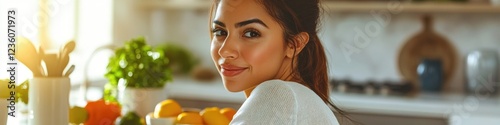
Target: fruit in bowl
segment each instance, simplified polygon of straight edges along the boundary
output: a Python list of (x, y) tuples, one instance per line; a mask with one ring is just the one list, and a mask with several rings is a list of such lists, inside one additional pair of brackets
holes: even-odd
[(178, 115), (182, 113), (182, 108), (176, 101), (169, 99), (167, 100), (165, 100), (157, 104), (153, 113), (149, 113), (146, 117), (146, 124), (149, 125), (173, 125)]
[(208, 107), (202, 110), (195, 108), (183, 108), (174, 100), (169, 99), (161, 102), (156, 105), (154, 112), (150, 113), (146, 116), (146, 124), (149, 125), (208, 125), (228, 125), (236, 112), (236, 110), (228, 107), (220, 109), (219, 107)]
[(228, 125), (230, 123), (230, 119), (229, 119), (224, 115), (221, 113), (219, 108), (217, 107), (210, 107), (206, 108), (202, 111), (200, 113), (203, 119), (207, 125)]
[(167, 100), (165, 100), (157, 104), (154, 111), (154, 117), (157, 118), (175, 117), (181, 113), (182, 113), (182, 108), (176, 101), (169, 99)]
[(234, 115), (236, 114), (236, 110), (232, 108), (227, 107), (222, 109), (221, 108), (220, 113), (223, 114), (225, 116), (230, 120), (232, 120)]
[(176, 120), (176, 124), (179, 125), (179, 124), (194, 125), (203, 125), (204, 122), (202, 117), (199, 113), (195, 112), (184, 112), (180, 114), (179, 114)]

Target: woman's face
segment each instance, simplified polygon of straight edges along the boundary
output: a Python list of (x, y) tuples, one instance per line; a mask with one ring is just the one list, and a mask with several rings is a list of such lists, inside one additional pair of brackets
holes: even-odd
[(281, 27), (266, 11), (261, 5), (254, 0), (221, 0), (218, 7), (215, 12), (215, 16), (212, 23), (212, 29), (213, 37), (211, 43), (211, 52), (212, 58), (223, 80), (224, 85), (228, 91), (237, 92), (253, 88), (263, 81), (274, 79), (280, 79), (288, 73), (286, 64), (290, 62), (285, 55), (286, 46), (283, 37), (283, 31)]

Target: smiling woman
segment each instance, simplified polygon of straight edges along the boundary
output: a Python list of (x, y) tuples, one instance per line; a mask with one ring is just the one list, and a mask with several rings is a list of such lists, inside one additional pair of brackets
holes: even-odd
[(328, 78), (325, 53), (317, 34), (317, 28), (320, 9), (318, 0), (215, 0), (210, 14), (211, 34), (211, 52), (212, 58), (223, 80), (223, 84), (228, 91), (235, 92), (244, 91), (247, 98), (234, 117), (230, 124), (338, 124), (334, 111), (345, 117), (344, 112), (331, 103), (329, 97)]

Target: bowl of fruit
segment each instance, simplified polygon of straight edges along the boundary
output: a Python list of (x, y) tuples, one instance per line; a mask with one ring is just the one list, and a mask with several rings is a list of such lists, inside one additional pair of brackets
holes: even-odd
[(146, 116), (146, 124), (149, 125), (228, 125), (232, 118), (236, 112), (236, 110), (232, 108), (224, 108), (220, 109), (219, 107), (208, 107), (202, 110), (195, 108), (183, 108), (174, 100), (169, 99), (161, 102), (156, 105), (154, 112), (150, 113)]

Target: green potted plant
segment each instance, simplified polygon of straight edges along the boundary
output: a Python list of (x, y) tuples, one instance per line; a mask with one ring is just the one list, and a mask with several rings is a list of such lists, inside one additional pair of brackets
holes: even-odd
[(169, 64), (169, 60), (163, 52), (159, 52), (155, 49), (146, 43), (145, 37), (138, 37), (126, 42), (123, 47), (115, 49), (114, 56), (111, 57), (107, 66), (107, 72), (105, 75), (109, 82), (109, 83), (105, 85), (104, 99), (107, 101), (118, 101), (122, 106), (122, 112), (136, 111), (142, 118), (148, 113), (153, 111), (156, 104), (161, 101), (167, 98), (167, 97), (164, 87), (168, 82), (172, 81), (172, 76), (171, 69), (167, 65)]
[(169, 60), (169, 63), (165, 66), (171, 69), (172, 73), (178, 75), (185, 75), (190, 73), (200, 62), (201, 61), (192, 54), (189, 50), (182, 46), (178, 44), (170, 43), (167, 42), (156, 47), (157, 52), (163, 53)]

